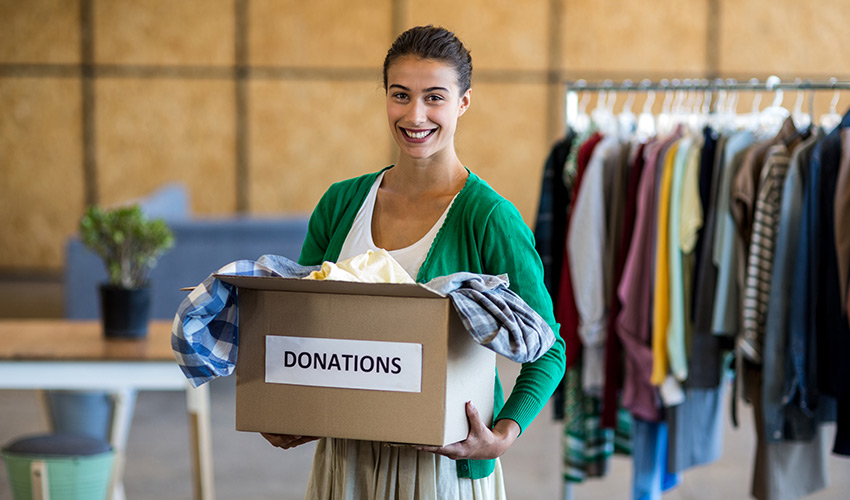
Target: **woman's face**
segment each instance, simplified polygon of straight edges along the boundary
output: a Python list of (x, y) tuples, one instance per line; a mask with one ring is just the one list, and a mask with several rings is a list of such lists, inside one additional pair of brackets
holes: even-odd
[(399, 58), (387, 68), (387, 94), (386, 101), (388, 120), (394, 139), (403, 154), (413, 159), (436, 159), (445, 154), (454, 155), (454, 136), (458, 119), (466, 110), (470, 103), (470, 89), (461, 95), (458, 87), (456, 71), (452, 66), (442, 61), (430, 59), (423, 59), (413, 56), (404, 56)]

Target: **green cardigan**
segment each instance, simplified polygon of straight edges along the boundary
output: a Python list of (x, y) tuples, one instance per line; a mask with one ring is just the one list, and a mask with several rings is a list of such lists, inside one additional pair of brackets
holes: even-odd
[[(496, 373), (494, 414), (497, 420), (507, 418), (516, 421), (524, 431), (542, 409), (562, 378), (565, 367), (565, 344), (558, 334), (559, 326), (555, 321), (551, 299), (544, 285), (542, 263), (534, 247), (533, 235), (516, 208), (471, 171), (466, 183), (455, 199), (419, 271), (416, 281), (422, 283), (437, 277), (463, 271), (481, 274), (508, 274), (511, 289), (543, 317), (555, 332), (556, 342), (544, 356), (532, 363), (524, 363), (508, 400), (504, 402), (503, 390)], [(333, 184), (322, 197), (310, 218), (308, 230), (299, 260), (301, 265), (314, 265), (326, 261), (336, 262), (356, 215), (380, 171)], [(458, 477), (482, 478), (491, 475), (495, 465), (494, 460), (457, 460)]]

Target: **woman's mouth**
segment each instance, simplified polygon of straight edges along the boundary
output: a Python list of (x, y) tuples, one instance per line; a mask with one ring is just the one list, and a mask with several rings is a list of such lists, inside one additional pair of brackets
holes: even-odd
[(399, 127), (401, 129), (406, 140), (410, 142), (424, 142), (428, 137), (434, 133), (437, 129), (416, 130)]

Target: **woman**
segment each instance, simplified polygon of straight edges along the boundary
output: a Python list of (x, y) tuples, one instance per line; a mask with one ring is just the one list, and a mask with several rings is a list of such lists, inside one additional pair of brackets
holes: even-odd
[[(340, 260), (377, 248), (386, 248), (419, 283), (460, 271), (488, 274), (508, 274), (512, 288), (557, 331), (551, 301), (544, 287), (541, 262), (535, 250), (531, 233), (516, 208), (465, 167), (458, 158), (453, 143), (458, 121), (471, 103), (471, 56), (454, 34), (440, 27), (415, 27), (400, 35), (388, 52), (383, 67), (388, 122), (399, 151), (397, 163), (378, 172), (334, 184), (326, 192), (313, 212), (299, 262), (308, 265)], [(499, 459), (536, 416), (554, 390), (564, 371), (564, 343), (558, 336), (555, 344), (540, 360), (524, 364), (509, 399), (505, 403), (497, 375), (493, 428), (486, 426), (471, 403), (466, 404), (471, 430), (466, 440), (443, 447), (391, 447), (381, 443), (327, 438), (318, 442), (307, 498), (504, 498), (504, 490)], [(263, 434), (271, 444), (286, 449), (316, 439), (308, 437)]]

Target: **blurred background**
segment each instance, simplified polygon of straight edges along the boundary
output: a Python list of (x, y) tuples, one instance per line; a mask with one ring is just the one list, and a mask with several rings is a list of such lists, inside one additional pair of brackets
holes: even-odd
[[(394, 147), (386, 125), (380, 69), (390, 42), (407, 27), (429, 23), (447, 26), (458, 34), (473, 54), (473, 105), (461, 123), (457, 145), (461, 160), (517, 205), (529, 224), (534, 219), (543, 164), (550, 145), (564, 133), (564, 82), (577, 80), (691, 78), (758, 78), (849, 79), (850, 46), (845, 41), (850, 13), (846, 0), (824, 0), (814, 3), (791, 0), (645, 0), (637, 3), (620, 0), (439, 0), (416, 2), (409, 0), (213, 0), (0, 0), (0, 280), (14, 277), (57, 278), (63, 267), (63, 248), (88, 203), (113, 204), (144, 196), (166, 183), (179, 181), (188, 189), (192, 213), (199, 216), (308, 214), (330, 182), (375, 170), (395, 161)], [(832, 92), (815, 94), (816, 114), (825, 112)], [(749, 110), (746, 96), (742, 96), (738, 110)], [(850, 105), (850, 95), (844, 93), (839, 107)]]
[[(381, 75), (382, 60), (393, 38), (410, 26), (431, 23), (453, 29), (471, 51), (474, 65), (472, 106), (460, 123), (456, 144), (461, 160), (519, 208), (529, 225), (534, 222), (544, 161), (552, 144), (565, 134), (565, 84), (581, 79), (590, 82), (680, 78), (762, 80), (776, 74), (782, 81), (850, 79), (850, 44), (846, 43), (850, 13), (847, 0), (640, 0), (434, 0), (427, 2), (401, 0), (0, 0), (0, 318), (66, 316), (66, 247), (87, 204), (113, 205), (145, 197), (174, 182), (187, 194), (186, 217), (199, 220), (278, 219), (307, 216), (329, 183), (378, 169), (395, 161), (395, 147), (387, 130)], [(24, 395), (0, 392), (0, 427), (16, 430), (38, 427), (38, 408)], [(544, 414), (540, 441), (554, 447), (537, 482), (558, 492), (557, 429)], [(726, 473), (741, 475), (730, 498), (746, 497), (749, 455), (737, 457)], [(832, 91), (812, 94), (815, 118), (829, 109)], [(158, 410), (145, 410), (145, 397), (183, 405), (179, 395), (140, 396), (139, 414), (154, 415)], [(832, 498), (847, 498), (847, 461), (833, 465), (845, 478)], [(754, 95), (742, 93), (738, 111), (749, 111)], [(850, 106), (850, 92), (839, 92), (839, 114)], [(133, 483), (131, 465), (127, 472), (128, 493), (146, 491)], [(717, 498), (696, 487), (691, 498)], [(221, 397), (231, 396), (228, 384), (222, 383)], [(794, 93), (786, 93), (785, 106), (791, 106)], [(633, 108), (640, 109), (644, 96), (639, 94)], [(628, 483), (627, 467), (618, 481)], [(280, 498), (259, 493), (251, 498)], [(226, 262), (210, 262), (211, 270)]]

